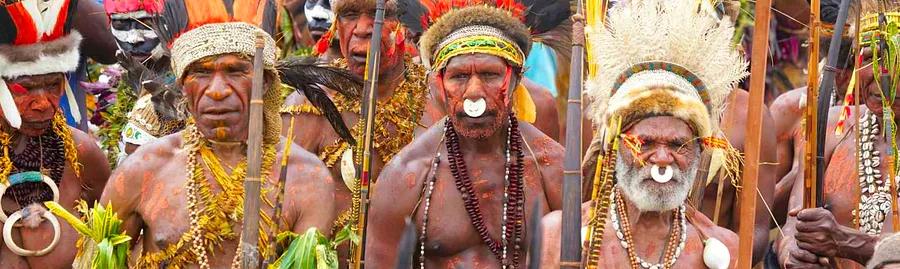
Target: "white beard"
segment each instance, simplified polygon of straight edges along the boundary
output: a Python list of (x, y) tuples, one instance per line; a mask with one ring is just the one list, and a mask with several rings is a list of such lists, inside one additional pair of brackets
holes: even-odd
[(642, 167), (632, 166), (624, 161), (620, 153), (616, 160), (615, 173), (618, 182), (617, 185), (628, 200), (632, 203), (642, 212), (660, 212), (672, 210), (683, 204), (687, 197), (693, 185), (699, 166), (699, 155), (699, 149), (693, 162), (689, 166), (686, 172), (673, 165), (674, 175), (669, 183), (673, 185), (660, 186), (652, 180), (644, 181), (650, 178), (650, 174), (651, 164), (647, 163)]

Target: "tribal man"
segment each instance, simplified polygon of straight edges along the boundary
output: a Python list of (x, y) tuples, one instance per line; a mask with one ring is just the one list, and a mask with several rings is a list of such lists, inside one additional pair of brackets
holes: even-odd
[(166, 135), (177, 132), (183, 128), (183, 112), (174, 107), (182, 102), (180, 92), (168, 90), (168, 85), (174, 84), (174, 76), (169, 70), (170, 60), (158, 35), (151, 27), (154, 19), (158, 18), (163, 8), (162, 0), (105, 0), (104, 6), (109, 17), (111, 30), (121, 51), (117, 55), (120, 64), (125, 70), (120, 79), (116, 79), (118, 85), (108, 85), (115, 88), (115, 104), (107, 111), (104, 125), (100, 127), (99, 135), (111, 165), (114, 167), (139, 146)]
[[(427, 96), (425, 69), (420, 65), (414, 64), (405, 53), (405, 32), (398, 18), (397, 0), (387, 0), (381, 47), (382, 51), (376, 93), (378, 100), (375, 116), (372, 175), (378, 175), (382, 167), (402, 148), (411, 142), (415, 133), (430, 125), (422, 122)], [(351, 128), (350, 134), (342, 134), (331, 128), (328, 117), (310, 105), (314, 98), (295, 93), (287, 97), (285, 107), (282, 111), (286, 127), (290, 121), (305, 128), (297, 130), (294, 142), (319, 156), (330, 169), (333, 179), (342, 181), (335, 182), (335, 209), (339, 216), (333, 228), (337, 229), (356, 221), (359, 209), (359, 192), (356, 186), (358, 181), (354, 164), (361, 163), (362, 143), (350, 144), (354, 141), (363, 141), (365, 120), (360, 115), (362, 102), (361, 93), (341, 94), (343, 89), (331, 89), (338, 93), (331, 96), (343, 119)], [(337, 37), (343, 58), (336, 59), (332, 65), (346, 69), (362, 77), (366, 69), (366, 59), (374, 25), (375, 0), (333, 0), (331, 4), (336, 16), (334, 31), (327, 32), (320, 42), (331, 42), (332, 37)], [(341, 138), (351, 134), (353, 138)]]
[(785, 237), (779, 243), (779, 263), (788, 268), (829, 268), (836, 263), (842, 268), (861, 268), (868, 262), (880, 237), (897, 231), (898, 223), (892, 208), (896, 211), (897, 163), (897, 121), (896, 113), (900, 113), (896, 93), (900, 88), (896, 75), (899, 69), (895, 60), (897, 52), (889, 48), (897, 48), (897, 33), (888, 26), (900, 23), (900, 1), (862, 1), (858, 8), (851, 8), (851, 16), (855, 16), (854, 9), (859, 10), (860, 24), (853, 23), (856, 31), (854, 44), (855, 74), (855, 83), (850, 89), (859, 89), (859, 107), (848, 108), (832, 107), (825, 135), (825, 169), (823, 197), (827, 209), (815, 208), (800, 210), (804, 196), (803, 184), (795, 184), (791, 195), (790, 212), (785, 229)]
[(412, 218), (419, 236), (415, 267), (422, 268), (522, 268), (525, 263), (526, 235), (524, 222), (533, 214), (543, 214), (561, 208), (562, 147), (533, 126), (519, 119), (513, 106), (519, 96), (512, 94), (520, 87), (523, 61), (531, 43), (529, 31), (520, 20), (524, 7), (502, 1), (485, 1), (461, 7), (447, 1), (436, 4), (448, 9), (429, 8), (427, 18), (433, 23), (420, 39), (420, 54), (434, 75), (433, 85), (441, 91), (448, 116), (418, 137), (389, 163), (375, 184), (368, 228), (367, 261), (372, 268), (393, 268), (405, 217)]
[[(249, 121), (262, 120), (262, 181), (260, 195), (260, 232), (258, 246), (263, 260), (275, 254), (271, 238), (274, 233), (287, 230), (302, 234), (309, 228), (317, 228), (328, 236), (333, 218), (333, 185), (330, 177), (321, 161), (280, 136), (280, 121), (278, 116), (281, 95), (279, 74), (291, 70), (275, 69), (276, 49), (270, 33), (274, 28), (275, 6), (263, 4), (269, 1), (167, 0), (161, 36), (171, 41), (172, 67), (178, 86), (183, 89), (190, 115), (184, 130), (161, 138), (140, 148), (118, 168), (103, 194), (102, 204), (110, 203), (124, 223), (123, 228), (133, 239), (143, 231), (143, 252), (137, 263), (137, 268), (184, 267), (223, 268), (231, 266), (243, 257), (236, 254), (243, 218), (244, 189), (242, 183), (250, 166), (246, 157), (249, 135)], [(262, 119), (249, 119), (251, 81), (256, 76), (264, 76), (263, 115)], [(251, 58), (261, 56), (265, 72), (256, 75)], [(283, 213), (279, 218), (274, 208), (282, 205), (276, 196), (283, 192), (303, 195), (287, 195), (283, 203)], [(255, 55), (258, 42), (264, 44), (263, 55)], [(279, 177), (286, 177), (285, 185), (279, 184)]]
[[(608, 21), (589, 38), (597, 57), (598, 75), (588, 80), (586, 95), (590, 98), (589, 117), (594, 123), (603, 144), (595, 174), (589, 175), (594, 185), (591, 201), (582, 205), (582, 242), (586, 253), (585, 268), (729, 268), (734, 265), (738, 239), (735, 233), (712, 223), (707, 217), (687, 203), (688, 194), (696, 181), (706, 181), (698, 175), (702, 153), (706, 151), (715, 156), (728, 147), (717, 125), (725, 102), (737, 82), (746, 75), (747, 62), (730, 44), (733, 28), (729, 21), (717, 19), (697, 10), (695, 0), (643, 0), (615, 6), (608, 13)], [(543, 268), (559, 268), (561, 212), (553, 212), (543, 219), (544, 237)], [(707, 260), (705, 252), (713, 254)]]
[[(0, 250), (0, 268), (20, 269), (31, 268), (65, 268), (70, 266), (76, 254), (74, 247), (78, 235), (71, 226), (61, 223), (42, 206), (44, 201), (54, 201), (72, 210), (80, 199), (94, 203), (99, 198), (110, 172), (104, 155), (90, 136), (67, 125), (60, 109), (60, 100), (64, 92), (72, 96), (65, 74), (74, 71), (78, 64), (81, 35), (72, 29), (77, 1), (52, 0), (48, 1), (0, 1), (0, 107), (4, 115), (0, 128), (0, 194), (2, 201), (0, 220), (4, 226), (4, 245)], [(70, 105), (75, 105), (74, 98), (67, 98)]]

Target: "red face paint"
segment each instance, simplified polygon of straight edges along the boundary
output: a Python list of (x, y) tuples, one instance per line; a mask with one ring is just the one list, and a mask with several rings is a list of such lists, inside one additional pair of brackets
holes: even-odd
[(8, 87), (12, 93), (20, 95), (27, 94), (28, 92), (28, 90), (20, 84), (16, 83), (8, 83)]

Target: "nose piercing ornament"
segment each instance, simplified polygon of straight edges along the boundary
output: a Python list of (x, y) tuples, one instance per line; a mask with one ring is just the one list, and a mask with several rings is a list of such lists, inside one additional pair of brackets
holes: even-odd
[(653, 164), (651, 168), (651, 176), (653, 180), (659, 183), (664, 183), (668, 182), (672, 179), (674, 172), (671, 166), (665, 166), (665, 172), (661, 174), (659, 170), (661, 170), (659, 166), (655, 164)]
[(485, 111), (486, 107), (486, 103), (483, 97), (478, 99), (479, 100), (474, 101), (467, 99), (464, 100), (464, 110), (467, 115), (474, 118), (480, 117)]

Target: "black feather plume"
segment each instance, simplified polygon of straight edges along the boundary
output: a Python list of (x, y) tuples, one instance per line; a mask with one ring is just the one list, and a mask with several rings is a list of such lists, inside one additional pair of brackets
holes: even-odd
[(15, 24), (14, 24), (10, 15), (6, 9), (0, 6), (0, 44), (8, 44), (12, 43), (15, 39), (17, 34), (17, 30)]
[(343, 120), (340, 113), (326, 92), (323, 87), (331, 89), (351, 99), (359, 99), (361, 90), (363, 86), (363, 79), (343, 69), (318, 65), (314, 57), (304, 57), (300, 58), (291, 58), (283, 60), (278, 64), (277, 68), (284, 83), (293, 87), (300, 93), (304, 94), (311, 104), (321, 111), (338, 135), (350, 144), (355, 145), (356, 141), (352, 136), (350, 131)]
[(424, 32), (426, 25), (423, 25), (423, 19), (427, 9), (417, 0), (398, 0), (398, 8), (401, 12), (399, 19), (402, 24), (413, 33), (419, 34)]
[(183, 0), (166, 0), (164, 6), (164, 10), (162, 15), (154, 27), (157, 32), (160, 39), (165, 44), (171, 44), (174, 40), (183, 30), (187, 28), (188, 22), (188, 14), (187, 9)]
[(571, 12), (570, 1), (564, 0), (520, 0), (525, 7), (527, 7), (526, 20), (526, 25), (531, 28), (533, 34), (540, 34), (551, 30), (555, 28), (571, 16)]

